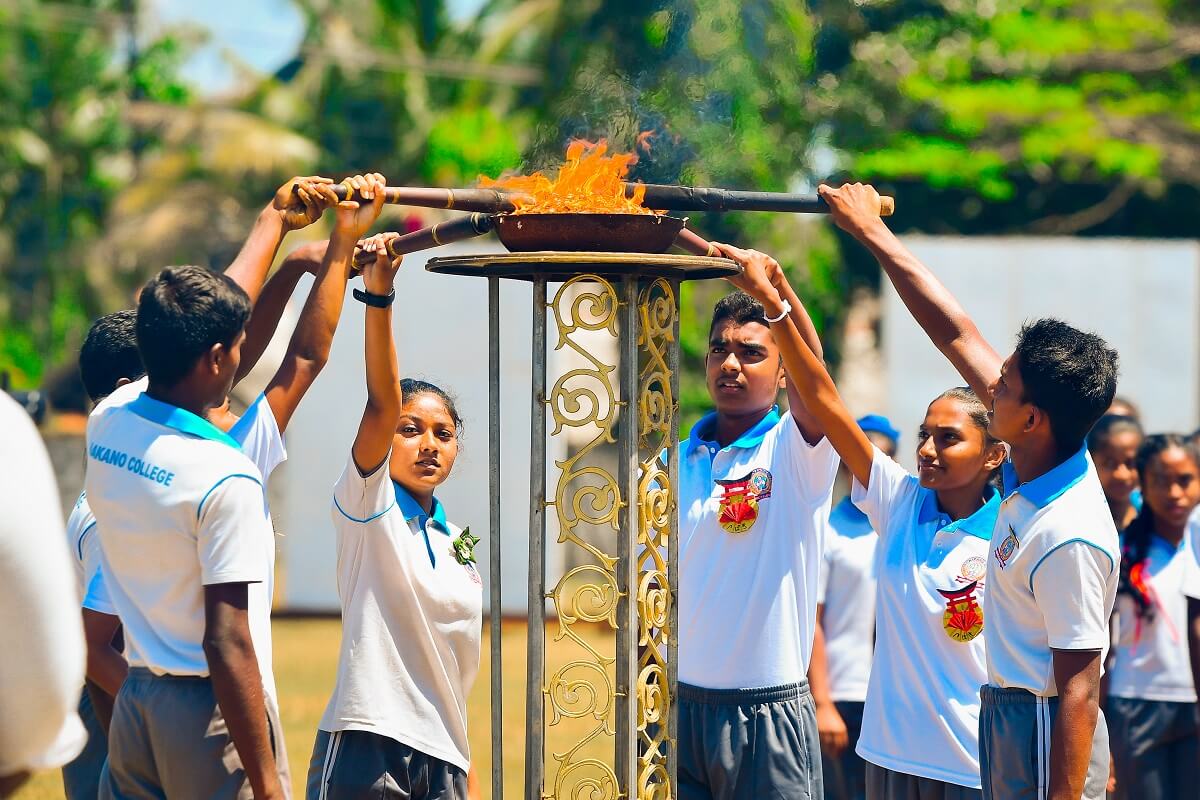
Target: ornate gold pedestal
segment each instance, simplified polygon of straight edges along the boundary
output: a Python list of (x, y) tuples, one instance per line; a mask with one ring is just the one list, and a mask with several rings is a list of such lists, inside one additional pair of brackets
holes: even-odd
[[(434, 258), (426, 268), (434, 272), (489, 277), (490, 325), (491, 532), (499, 531), (500, 417), (499, 382), (499, 279), (514, 278), (531, 281), (533, 290), (529, 562), (530, 566), (525, 800), (661, 800), (676, 796), (676, 631), (679, 324), (679, 282), (734, 274), (738, 267), (726, 259), (667, 255), (556, 252)], [(492, 798), (503, 797), (503, 764), (500, 631), (500, 547), (491, 546)], [(547, 593), (545, 576), (546, 510), (555, 515), (559, 546), (573, 549), (570, 568)], [(546, 486), (547, 411), (554, 424), (550, 437), (574, 428), (576, 446), (556, 466), (556, 481)], [(552, 601), (557, 620), (554, 635), (573, 654), (563, 664), (546, 664), (545, 600)], [(547, 310), (552, 314), (553, 349), (566, 352), (572, 365), (547, 389)], [(597, 336), (612, 336), (617, 346), (617, 363), (608, 363), (595, 344)], [(545, 752), (547, 734), (559, 726), (570, 730), (568, 745)], [(598, 625), (615, 633), (615, 646), (595, 634)], [(616, 473), (600, 451), (616, 446)], [(561, 282), (547, 302), (548, 282)]]

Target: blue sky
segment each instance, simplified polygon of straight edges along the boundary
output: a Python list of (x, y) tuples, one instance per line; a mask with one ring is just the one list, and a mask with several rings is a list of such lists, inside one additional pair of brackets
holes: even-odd
[[(147, 16), (166, 25), (189, 24), (208, 30), (209, 38), (185, 66), (185, 77), (204, 92), (219, 92), (231, 88), (236, 78), (227, 54), (259, 71), (270, 72), (282, 65), (295, 53), (303, 35), (303, 20), (291, 0), (160, 0), (150, 0), (146, 5)], [(482, 5), (483, 0), (451, 0), (450, 7), (457, 17), (469, 16)]]

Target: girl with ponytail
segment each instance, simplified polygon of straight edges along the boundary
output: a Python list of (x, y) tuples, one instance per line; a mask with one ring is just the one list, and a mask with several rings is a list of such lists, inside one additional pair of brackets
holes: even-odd
[(1197, 735), (1196, 694), (1189, 660), (1188, 601), (1183, 592), (1193, 557), (1187, 533), (1188, 517), (1200, 501), (1200, 453), (1182, 437), (1174, 434), (1158, 434), (1147, 437), (1136, 452), (1135, 463), (1143, 494), (1143, 507), (1125, 530), (1122, 543), (1120, 583), (1115, 611), (1116, 643), (1110, 656), (1107, 714), (1118, 800), (1149, 800), (1194, 796), (1200, 783), (1200, 739)]

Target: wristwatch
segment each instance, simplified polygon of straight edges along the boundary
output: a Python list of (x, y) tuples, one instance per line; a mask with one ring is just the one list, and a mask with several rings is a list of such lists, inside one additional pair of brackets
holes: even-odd
[(393, 287), (387, 295), (375, 294), (354, 288), (352, 294), (355, 299), (369, 306), (379, 308), (385, 308), (390, 306), (393, 302), (395, 298), (395, 288)]

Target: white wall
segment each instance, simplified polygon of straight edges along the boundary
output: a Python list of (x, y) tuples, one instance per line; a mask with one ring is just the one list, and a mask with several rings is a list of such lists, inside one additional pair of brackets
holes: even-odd
[[(1200, 244), (1194, 242), (1116, 239), (907, 237), (904, 242), (955, 294), (989, 341), (1004, 357), (1011, 353), (1019, 326), (1026, 320), (1050, 315), (1102, 336), (1121, 353), (1121, 373), (1117, 392), (1137, 402), (1149, 431), (1191, 431), (1200, 424)], [(902, 433), (901, 462), (911, 467), (914, 461), (915, 433), (929, 401), (942, 390), (964, 383), (916, 325), (884, 277), (883, 345), (889, 414)]]
[[(488, 480), (489, 458), (488, 413), (487, 283), (485, 279), (430, 274), (423, 268), (428, 257), (453, 253), (495, 251), (495, 245), (459, 244), (409, 257), (398, 278), (394, 322), (401, 375), (427, 379), (452, 393), (465, 423), (463, 447), (452, 476), (439, 493), (451, 520), (483, 538), (476, 552), (487, 595), (489, 548), (496, 536), (489, 529)], [(277, 531), (283, 536), (281, 561), (284, 573), (276, 604), (290, 610), (337, 611), (331, 517), (331, 488), (344, 467), (365, 400), (363, 349), (363, 306), (348, 295), (329, 363), (302, 403), (286, 434), (289, 459), (272, 480), (272, 503)], [(528, 587), (527, 534), (528, 528), (531, 285), (524, 281), (501, 282), (502, 333), (502, 486), (503, 608), (506, 613), (525, 614)], [(562, 570), (551, 545), (551, 560), (546, 574), (551, 587)], [(297, 288), (292, 310), (299, 309), (311, 283), (306, 280)], [(553, 543), (557, 532), (551, 528), (546, 539)]]

